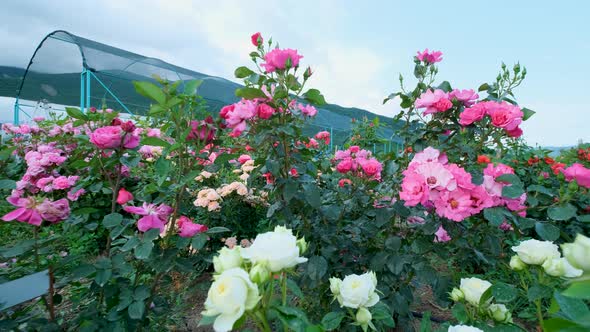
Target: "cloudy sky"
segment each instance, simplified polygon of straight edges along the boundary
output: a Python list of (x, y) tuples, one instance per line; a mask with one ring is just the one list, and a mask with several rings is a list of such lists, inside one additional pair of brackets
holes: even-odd
[[(311, 84), (320, 89), (331, 103), (359, 107), (388, 116), (393, 116), (399, 108), (394, 104), (381, 105), (382, 98), (399, 89), (398, 76), (402, 72), (411, 84), (412, 57), (417, 50), (427, 48), (441, 50), (445, 59), (440, 65), (439, 79), (449, 80), (457, 88), (477, 88), (480, 84), (494, 80), (502, 60), (509, 65), (519, 61), (528, 69), (528, 78), (516, 92), (519, 103), (538, 112), (523, 127), (527, 141), (532, 144), (551, 145), (572, 145), (579, 140), (590, 141), (590, 107), (584, 97), (590, 84), (590, 66), (587, 61), (590, 50), (590, 23), (587, 16), (590, 9), (590, 2), (537, 0), (507, 1), (368, 1), (348, 0), (250, 1), (230, 0), (202, 1), (160, 0), (124, 1), (120, 0), (50, 1), (4, 0), (0, 5), (0, 65), (25, 67), (37, 45), (46, 34), (57, 29), (63, 29), (84, 37), (205, 73), (232, 79), (234, 67), (248, 63), (248, 53), (253, 50), (248, 37), (257, 31), (280, 42), (281, 47), (295, 48), (305, 56), (302, 63), (315, 69)], [(11, 101), (5, 99), (0, 102), (3, 112), (11, 112)]]

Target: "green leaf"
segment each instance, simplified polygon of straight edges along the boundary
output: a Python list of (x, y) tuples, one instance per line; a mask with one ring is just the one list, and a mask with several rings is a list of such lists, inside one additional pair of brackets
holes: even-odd
[(171, 161), (163, 157), (159, 157), (154, 166), (156, 173), (160, 179), (165, 179), (167, 176), (171, 168)]
[(544, 285), (534, 285), (528, 289), (527, 296), (530, 302), (534, 302), (534, 301), (539, 299), (550, 298), (552, 295), (552, 288), (549, 287)]
[(134, 254), (137, 259), (144, 260), (148, 258), (149, 257), (154, 246), (153, 242), (149, 241), (144, 241), (146, 242), (143, 242), (134, 249)]
[(284, 198), (286, 202), (288, 202), (293, 198), (297, 191), (299, 186), (299, 182), (292, 180), (288, 180), (285, 184), (283, 192), (283, 198)]
[(554, 195), (554, 194), (550, 189), (540, 185), (532, 185), (527, 188), (527, 191), (532, 192), (537, 192), (542, 193), (549, 196), (553, 197)]
[(325, 258), (321, 256), (312, 256), (309, 260), (307, 264), (307, 273), (310, 278), (314, 281), (318, 281), (327, 273), (328, 264)]
[(4, 180), (0, 180), (0, 189), (7, 189), (11, 190), (16, 188), (16, 181), (8, 179), (2, 179)]
[(217, 227), (213, 227), (206, 231), (208, 232), (205, 233), (210, 234), (215, 234), (224, 232), (228, 232), (231, 230), (225, 227), (221, 227), (219, 226)]
[(139, 238), (135, 237), (130, 237), (127, 242), (122, 246), (120, 250), (124, 252), (126, 252), (135, 248), (140, 242)]
[(135, 300), (139, 301), (147, 299), (150, 295), (150, 290), (147, 286), (143, 285), (141, 285), (137, 287), (134, 292), (133, 297)]
[(335, 312), (331, 312), (327, 314), (322, 318), (321, 323), (323, 328), (327, 331), (329, 331), (336, 330), (340, 325), (345, 316), (345, 313), (341, 311), (337, 311)]
[(35, 244), (35, 240), (33, 239), (29, 239), (20, 242), (13, 246), (13, 247), (0, 251), (0, 255), (5, 258), (10, 258), (18, 256), (22, 254), (31, 250)]
[(195, 79), (196, 80), (185, 81), (184, 85), (184, 89), (183, 93), (186, 95), (192, 95), (196, 94), (197, 90), (197, 89), (203, 82), (203, 80)]
[(88, 116), (81, 111), (80, 109), (71, 107), (66, 107), (65, 109), (67, 114), (71, 117), (75, 119), (84, 120), (88, 120)]
[(156, 146), (168, 148), (170, 145), (171, 144), (165, 141), (160, 138), (156, 137), (144, 137), (146, 138), (142, 138), (141, 143), (144, 145)]
[(524, 114), (523, 119), (525, 121), (527, 120), (535, 114), (536, 112), (530, 109), (526, 108), (522, 108), (521, 110)]
[(253, 74), (255, 74), (255, 72), (244, 66), (240, 66), (242, 67), (238, 67), (235, 71), (234, 74), (236, 78), (245, 78)]
[(305, 184), (304, 186), (303, 184), (304, 194), (305, 200), (313, 207), (317, 209), (321, 206), (321, 198), (320, 193), (316, 185), (314, 184)]
[(371, 308), (371, 312), (374, 320), (381, 321), (382, 324), (388, 327), (394, 328), (395, 326), (395, 322), (393, 319), (393, 314), (388, 306), (382, 302), (378, 302), (375, 306)]
[(469, 318), (468, 314), (467, 313), (465, 305), (462, 303), (457, 303), (452, 307), (452, 311), (453, 317), (454, 317), (460, 322), (467, 322)]
[(560, 236), (560, 229), (552, 224), (548, 222), (537, 222), (535, 225), (535, 230), (538, 235), (544, 240), (549, 241), (553, 241), (557, 240)]
[(129, 304), (128, 311), (129, 317), (132, 319), (138, 320), (142, 318), (144, 314), (145, 309), (145, 305), (143, 301), (133, 301), (130, 306)]
[(166, 103), (166, 96), (160, 87), (150, 82), (144, 81), (134, 81), (133, 84), (137, 92), (141, 95), (151, 99), (157, 102), (158, 104), (163, 105)]
[(303, 97), (309, 102), (316, 105), (321, 106), (326, 104), (325, 98), (324, 97), (320, 92), (319, 90), (315, 89), (309, 89), (305, 94), (304, 92)]
[(99, 269), (96, 271), (95, 282), (101, 287), (105, 285), (111, 277), (112, 275), (112, 270), (110, 269)]
[(565, 296), (561, 294), (557, 291), (555, 291), (554, 296), (555, 299), (559, 305), (561, 312), (565, 314), (567, 318), (577, 322), (585, 322), (590, 324), (590, 311), (586, 305), (583, 300), (569, 297)]
[(436, 88), (443, 90), (445, 92), (451, 92), (452, 90), (452, 88), (449, 82), (448, 81), (444, 81)]
[(517, 175), (513, 174), (504, 174), (502, 175), (497, 177), (496, 180), (498, 182), (502, 182), (509, 183), (515, 185), (521, 185), (522, 183), (520, 179)]
[(585, 327), (568, 320), (561, 318), (552, 318), (544, 321), (544, 326), (545, 332), (588, 332), (588, 326)]
[(502, 195), (503, 197), (515, 199), (521, 197), (524, 192), (525, 192), (523, 187), (518, 185), (513, 184), (513, 185), (508, 186), (504, 186), (502, 189)]
[(487, 91), (490, 87), (487, 83), (483, 83), (485, 84), (480, 85), (478, 89), (478, 92)]
[(199, 250), (203, 248), (207, 242), (208, 240), (208, 236), (203, 233), (199, 233), (201, 234), (198, 234), (194, 237), (193, 238), (191, 242), (191, 245), (194, 250)]
[(588, 300), (590, 300), (590, 280), (586, 280), (582, 281), (577, 281), (572, 283), (566, 290), (561, 293), (564, 295), (573, 298)]
[(299, 287), (296, 282), (295, 282), (291, 279), (287, 279), (287, 286), (288, 288), (293, 294), (294, 295), (300, 299), (304, 299), (304, 295), (302, 291)]
[(105, 228), (109, 229), (114, 227), (120, 225), (123, 219), (122, 215), (118, 213), (112, 213), (105, 216), (102, 223)]
[(146, 233), (145, 231), (143, 238), (143, 241), (152, 241), (159, 237), (160, 233), (160, 229), (156, 228), (151, 228), (153, 229), (149, 229)]
[(588, 215), (581, 215), (577, 216), (577, 220), (581, 222), (590, 223), (590, 214), (586, 214)]
[(503, 223), (506, 218), (506, 209), (502, 207), (494, 207), (492, 208), (488, 208), (484, 210), (484, 218), (490, 222), (492, 226), (499, 226)]
[(504, 303), (508, 303), (514, 300), (517, 296), (517, 292), (514, 286), (504, 283), (499, 282), (494, 284), (491, 288), (492, 290), (492, 295), (497, 302)]
[(237, 97), (241, 97), (245, 99), (266, 98), (266, 96), (261, 90), (256, 88), (245, 87), (243, 88), (236, 89), (235, 94)]
[(576, 216), (577, 209), (571, 204), (569, 203), (551, 207), (547, 210), (547, 214), (550, 219), (554, 220), (563, 221), (568, 220), (575, 216)]
[(72, 276), (75, 280), (87, 277), (96, 271), (96, 268), (92, 265), (88, 264), (84, 264), (79, 266), (72, 271)]

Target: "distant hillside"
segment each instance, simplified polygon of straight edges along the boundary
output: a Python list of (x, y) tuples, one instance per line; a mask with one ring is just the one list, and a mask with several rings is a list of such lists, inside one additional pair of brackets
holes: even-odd
[[(79, 105), (80, 95), (80, 73), (53, 74), (39, 73), (30, 71), (27, 75), (27, 81), (21, 92), (21, 99), (34, 101), (45, 100), (50, 103), (60, 105)], [(321, 107), (316, 117), (310, 125), (308, 132), (311, 133), (332, 128), (335, 140), (339, 144), (350, 135), (351, 120), (366, 117), (371, 120), (378, 116), (381, 126), (379, 133), (381, 137), (389, 139), (394, 136), (394, 128), (393, 119), (372, 113), (364, 109), (343, 107), (335, 104), (329, 104)], [(136, 93), (131, 82), (135, 80), (149, 80), (144, 76), (122, 71), (103, 71), (94, 73), (125, 105), (133, 114), (142, 114), (149, 107), (150, 101)], [(233, 103), (238, 100), (234, 92), (240, 85), (229, 80), (200, 73), (194, 72), (193, 75), (204, 81), (199, 90), (199, 94), (203, 97), (212, 113), (217, 113), (223, 106)], [(15, 97), (19, 85), (24, 72), (22, 68), (0, 66), (0, 96)], [(114, 108), (121, 109), (116, 101), (100, 83), (93, 80), (91, 86), (92, 104), (100, 106), (104, 103)]]

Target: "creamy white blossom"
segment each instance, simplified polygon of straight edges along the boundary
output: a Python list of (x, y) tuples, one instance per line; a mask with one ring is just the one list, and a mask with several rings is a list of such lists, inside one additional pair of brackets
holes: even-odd
[(545, 261), (542, 265), (543, 268), (546, 273), (552, 276), (559, 277), (575, 278), (581, 276), (583, 273), (583, 271), (572, 266), (567, 259), (563, 258), (552, 258), (554, 259), (549, 259)]
[(290, 268), (307, 261), (306, 257), (300, 257), (300, 251), (297, 245), (297, 238), (293, 235), (291, 230), (281, 226), (277, 226), (274, 231), (257, 235), (250, 247), (241, 249), (242, 257), (250, 261), (254, 264), (262, 263), (272, 272), (277, 272), (287, 268)]
[(260, 299), (258, 286), (249, 279), (247, 272), (240, 268), (234, 268), (225, 271), (221, 274), (214, 277), (214, 281), (209, 289), (207, 298), (205, 302), (205, 311), (201, 312), (205, 316), (216, 316), (213, 327), (216, 332), (223, 332), (230, 331), (235, 323), (246, 311), (254, 308)]
[(466, 301), (471, 304), (475, 306), (479, 306), (480, 299), (484, 292), (492, 285), (490, 282), (480, 279), (472, 277), (473, 278), (462, 278), (460, 282), (460, 289), (463, 294)]
[(454, 325), (456, 326), (451, 326), (448, 328), (448, 332), (484, 332), (484, 331), (478, 328), (472, 326), (462, 325)]
[(518, 246), (513, 246), (512, 249), (519, 257), (524, 263), (532, 265), (542, 265), (547, 259), (558, 258), (560, 257), (558, 246), (553, 243), (549, 241), (541, 241), (532, 239), (521, 242)]
[(224, 247), (218, 251), (219, 254), (213, 258), (214, 269), (217, 273), (221, 273), (226, 270), (234, 268), (240, 267), (242, 263), (242, 258), (240, 253), (241, 249), (239, 246), (236, 246), (231, 249)]
[(377, 280), (374, 272), (368, 272), (361, 275), (352, 274), (347, 276), (342, 280), (335, 278), (330, 278), (330, 288), (332, 292), (336, 297), (341, 307), (346, 307), (355, 309), (363, 307), (366, 308), (373, 306), (379, 301), (379, 296), (376, 292)]
[(590, 272), (590, 238), (580, 234), (578, 234), (575, 239), (573, 243), (562, 244), (562, 250), (564, 256), (573, 267), (589, 272)]

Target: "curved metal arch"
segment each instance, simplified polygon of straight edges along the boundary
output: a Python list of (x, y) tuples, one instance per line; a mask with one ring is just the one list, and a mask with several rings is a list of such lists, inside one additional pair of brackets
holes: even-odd
[[(37, 53), (41, 48), (47, 39), (58, 33), (63, 33), (67, 35), (72, 39), (72, 43), (76, 44), (80, 52), (82, 60), (82, 64), (83, 68), (87, 68), (87, 64), (86, 60), (85, 55), (81, 47), (77, 41), (77, 36), (76, 36), (69, 32), (64, 30), (55, 30), (44, 37), (35, 50), (28, 64), (21, 80), (21, 82), (17, 90), (16, 99), (18, 102), (20, 95), (21, 91), (25, 81), (31, 65), (32, 65)], [(62, 39), (56, 38), (54, 38), (60, 40)]]

